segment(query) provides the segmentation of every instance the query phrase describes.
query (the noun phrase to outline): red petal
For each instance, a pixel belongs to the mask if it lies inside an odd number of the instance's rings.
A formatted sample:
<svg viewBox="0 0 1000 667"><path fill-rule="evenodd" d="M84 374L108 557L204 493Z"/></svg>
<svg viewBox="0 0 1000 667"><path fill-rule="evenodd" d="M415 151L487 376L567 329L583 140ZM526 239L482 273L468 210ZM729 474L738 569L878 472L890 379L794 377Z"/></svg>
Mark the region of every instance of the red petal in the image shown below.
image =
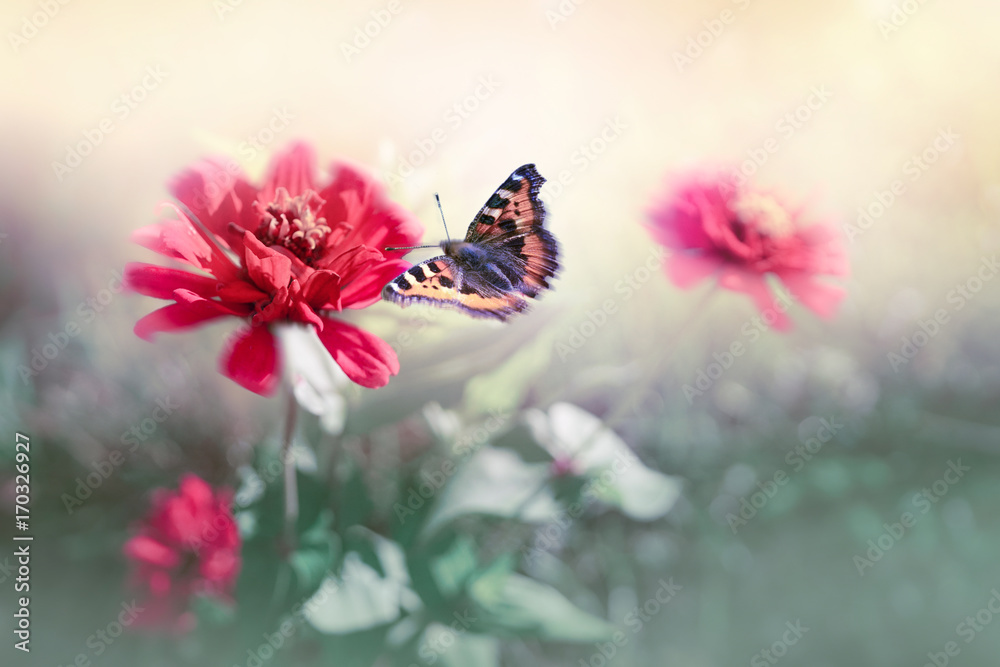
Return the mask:
<svg viewBox="0 0 1000 667"><path fill-rule="evenodd" d="M290 309L292 315L291 319L312 325L321 330L324 325L324 320L303 300L294 301Z"/></svg>
<svg viewBox="0 0 1000 667"><path fill-rule="evenodd" d="M291 276L291 260L287 257L274 251L263 244L251 232L247 231L244 234L244 263L251 280L259 287L271 292L288 286Z"/></svg>
<svg viewBox="0 0 1000 667"><path fill-rule="evenodd" d="M196 507L201 508L211 508L213 500L213 492L211 486L198 476L191 474L187 474L181 480L179 486L180 493L186 498L193 502Z"/></svg>
<svg viewBox="0 0 1000 667"><path fill-rule="evenodd" d="M165 568L175 567L179 562L179 556L174 550L147 536L140 535L132 538L124 545L123 551L126 557L134 559L143 563Z"/></svg>
<svg viewBox="0 0 1000 667"><path fill-rule="evenodd" d="M164 299L173 298L173 292L177 289L186 289L207 298L215 296L219 282L215 277L194 274L186 271L138 262L133 262L126 265L124 273L125 284L129 288L143 295Z"/></svg>
<svg viewBox="0 0 1000 667"><path fill-rule="evenodd" d="M163 206L169 208L176 218L169 218L154 225L148 226L134 232L132 236L133 241L165 256L182 260L210 273L221 280L232 280L238 278L239 270L220 248L216 237L211 237L185 215L182 211L172 204L164 202Z"/></svg>
<svg viewBox="0 0 1000 667"><path fill-rule="evenodd" d="M340 276L335 272L324 270L318 270L309 276L304 284L301 298L315 309L334 309L339 311L341 307Z"/></svg>
<svg viewBox="0 0 1000 667"><path fill-rule="evenodd" d="M216 301L202 299L197 301L175 303L156 310L142 318L135 324L134 333L145 340L152 340L152 335L158 332L183 330L220 317L235 315L244 316L250 313L248 307L244 313L225 306Z"/></svg>
<svg viewBox="0 0 1000 667"><path fill-rule="evenodd" d="M292 198L302 194L307 190L315 190L313 178L315 159L313 148L304 142L298 142L293 144L285 151L274 156L271 161L269 173L264 185L260 191L259 199L263 202L271 202L275 200L275 194L278 187L284 187Z"/></svg>
<svg viewBox="0 0 1000 667"><path fill-rule="evenodd" d="M242 329L231 337L220 360L221 372L245 388L258 394L269 395L276 389L279 378L278 356L275 338L267 327L250 327Z"/></svg>
<svg viewBox="0 0 1000 667"><path fill-rule="evenodd" d="M724 288L744 293L750 296L761 313L769 310L774 314L775 320L770 326L781 331L790 330L792 322L783 310L776 307L776 302L769 289L764 275L741 270L730 266L724 269L719 281L719 285Z"/></svg>
<svg viewBox="0 0 1000 667"><path fill-rule="evenodd" d="M240 237L231 231L229 223L234 222L245 228L254 228L256 221L252 204L256 197L256 189L244 180L242 172L235 160L230 159L226 161L207 160L175 177L169 186L171 192L196 218L234 250L239 247Z"/></svg>
<svg viewBox="0 0 1000 667"><path fill-rule="evenodd" d="M411 267L412 265L404 260L388 260L376 265L344 287L341 294L341 300L346 308L356 309L367 307L380 300L381 292L385 285Z"/></svg>
<svg viewBox="0 0 1000 667"><path fill-rule="evenodd" d="M386 385L392 375L396 375L399 370L398 358L392 347L380 338L337 319L324 318L324 328L317 332L321 341L336 362L350 379L359 385L370 388L377 388Z"/></svg>
<svg viewBox="0 0 1000 667"><path fill-rule="evenodd" d="M425 230L419 220L409 212L389 200L381 183L365 173L348 164L334 163L331 168L333 178L330 184L319 193L326 202L322 212L327 220L345 220L353 229L341 243L342 248L363 244L381 251L387 246L406 246L419 244ZM395 258L401 258L408 251L396 251L386 255Z"/></svg>
<svg viewBox="0 0 1000 667"><path fill-rule="evenodd" d="M678 287L682 289L687 289L715 273L724 264L721 260L713 256L702 254L693 254L680 252L667 258L665 266L668 278Z"/></svg>
<svg viewBox="0 0 1000 667"><path fill-rule="evenodd" d="M821 318L830 318L835 314L840 302L844 297L846 292L843 288L821 282L811 275L802 273L779 273L779 277L789 290L793 296L807 308L818 314Z"/></svg>
<svg viewBox="0 0 1000 667"><path fill-rule="evenodd" d="M235 303L253 303L265 299L268 295L257 288L248 282L240 280L235 282L225 284L218 289L218 296L224 301Z"/></svg>

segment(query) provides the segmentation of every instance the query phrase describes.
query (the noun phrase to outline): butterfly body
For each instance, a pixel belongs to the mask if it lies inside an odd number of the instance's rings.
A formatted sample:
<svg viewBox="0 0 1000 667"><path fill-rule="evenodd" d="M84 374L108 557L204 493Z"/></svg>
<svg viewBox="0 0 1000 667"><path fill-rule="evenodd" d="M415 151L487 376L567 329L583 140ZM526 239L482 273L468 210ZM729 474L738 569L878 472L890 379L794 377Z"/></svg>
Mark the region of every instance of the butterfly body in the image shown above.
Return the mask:
<svg viewBox="0 0 1000 667"><path fill-rule="evenodd" d="M445 254L416 265L386 285L382 293L383 299L407 306L414 302L461 310L470 316L503 320L528 308L528 298L536 298L559 269L557 242L544 227L545 208L537 195L544 180L530 163L515 170L490 198L473 220L463 241L445 241L440 244Z"/></svg>

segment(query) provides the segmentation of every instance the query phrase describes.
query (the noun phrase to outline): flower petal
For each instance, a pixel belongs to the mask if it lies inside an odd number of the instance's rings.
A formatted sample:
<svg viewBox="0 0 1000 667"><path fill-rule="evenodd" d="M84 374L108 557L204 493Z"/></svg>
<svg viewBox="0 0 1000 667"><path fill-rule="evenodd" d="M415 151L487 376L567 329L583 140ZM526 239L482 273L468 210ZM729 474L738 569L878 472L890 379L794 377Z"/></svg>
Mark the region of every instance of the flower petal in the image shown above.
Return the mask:
<svg viewBox="0 0 1000 667"><path fill-rule="evenodd" d="M846 294L846 290L839 286L832 285L822 282L811 275L799 272L793 273L778 273L779 277L794 297L806 307L821 317L828 319L834 316L841 301Z"/></svg>
<svg viewBox="0 0 1000 667"><path fill-rule="evenodd" d="M235 250L239 247L240 237L231 230L229 223L234 222L245 228L253 228L255 220L251 204L256 198L256 189L244 180L241 169L234 159L224 161L208 159L180 174L169 183L169 190L190 212L229 247Z"/></svg>
<svg viewBox="0 0 1000 667"><path fill-rule="evenodd" d="M354 280L344 288L341 294L341 299L345 308L357 309L367 307L381 299L381 292L385 285L411 267L410 263L404 260L389 260L378 264Z"/></svg>
<svg viewBox="0 0 1000 667"><path fill-rule="evenodd" d="M254 283L268 292L272 292L289 285L292 264L290 259L266 246L262 243L251 232L247 231L244 234L244 262L247 272Z"/></svg>
<svg viewBox="0 0 1000 667"><path fill-rule="evenodd" d="M337 273L326 270L318 270L311 274L304 282L302 293L302 299L315 309L328 309L341 310L341 278Z"/></svg>
<svg viewBox="0 0 1000 667"><path fill-rule="evenodd" d="M219 282L215 277L200 275L177 269L137 262L131 262L126 265L124 273L124 280L127 287L137 293L163 299L173 298L173 294L176 289L186 289L206 298L216 296Z"/></svg>
<svg viewBox="0 0 1000 667"><path fill-rule="evenodd" d="M222 373L250 391L263 395L269 395L276 389L280 375L279 370L279 357L272 332L266 326L242 328L230 338L220 360L220 369Z"/></svg>
<svg viewBox="0 0 1000 667"><path fill-rule="evenodd" d="M148 536L142 535L137 535L126 542L123 548L124 555L139 562L163 568L172 568L178 565L180 560L179 555L175 550Z"/></svg>
<svg viewBox="0 0 1000 667"><path fill-rule="evenodd" d="M345 221L352 229L339 244L341 248L363 245L382 251L387 247L418 245L423 235L423 226L417 218L404 209L388 199L382 184L354 166L344 163L335 163L331 166L332 182L318 194L326 201L322 212L328 221ZM409 251L401 250L384 254L392 258L400 258Z"/></svg>
<svg viewBox="0 0 1000 667"><path fill-rule="evenodd" d="M672 283L682 289L686 289L709 277L721 268L723 263L721 259L715 256L699 253L695 254L679 252L667 258L665 262L665 272Z"/></svg>
<svg viewBox="0 0 1000 667"><path fill-rule="evenodd" d="M134 326L134 333L141 338L148 341L152 340L153 333L183 330L220 317L235 315L242 316L249 314L249 309L245 312L241 312L219 302L211 300L202 299L196 300L184 301L169 305L152 312L140 319Z"/></svg>
<svg viewBox="0 0 1000 667"><path fill-rule="evenodd" d="M337 319L324 318L324 328L317 332L321 341L336 362L352 381L367 388L378 388L387 384L391 376L399 373L399 363L395 352L389 344L376 336Z"/></svg>
<svg viewBox="0 0 1000 667"><path fill-rule="evenodd" d="M197 225L188 218L181 210L171 203L165 203L161 206L169 209L176 217L166 219L156 224L139 229L131 235L133 241L165 256L181 260L210 273L221 280L238 278L239 270L217 244L218 238L211 238Z"/></svg>
<svg viewBox="0 0 1000 667"><path fill-rule="evenodd" d="M742 270L733 266L725 266L719 280L719 286L730 290L744 293L751 298L761 313L770 310L775 316L775 320L770 326L781 331L786 331L791 328L791 321L782 308L777 308L777 301L773 296L767 284L765 276Z"/></svg>
<svg viewBox="0 0 1000 667"><path fill-rule="evenodd" d="M313 149L307 144L303 142L296 142L283 152L277 154L272 158L269 168L269 174L259 194L259 201L269 203L275 200L277 188L284 187L292 198L301 195L307 190L315 190L313 175L316 161Z"/></svg>

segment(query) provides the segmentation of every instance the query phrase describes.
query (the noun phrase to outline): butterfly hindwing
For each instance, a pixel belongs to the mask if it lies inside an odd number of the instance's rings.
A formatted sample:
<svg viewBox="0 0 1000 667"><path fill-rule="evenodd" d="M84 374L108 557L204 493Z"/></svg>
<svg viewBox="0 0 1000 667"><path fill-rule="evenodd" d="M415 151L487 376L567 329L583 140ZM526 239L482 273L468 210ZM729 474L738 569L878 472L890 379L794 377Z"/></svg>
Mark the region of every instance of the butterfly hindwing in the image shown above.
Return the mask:
<svg viewBox="0 0 1000 667"><path fill-rule="evenodd" d="M405 307L413 303L422 303L461 310L473 316L503 320L526 307L527 303L519 294L500 290L463 273L458 264L450 257L443 255L426 261L409 269L384 287L382 294L383 299Z"/></svg>

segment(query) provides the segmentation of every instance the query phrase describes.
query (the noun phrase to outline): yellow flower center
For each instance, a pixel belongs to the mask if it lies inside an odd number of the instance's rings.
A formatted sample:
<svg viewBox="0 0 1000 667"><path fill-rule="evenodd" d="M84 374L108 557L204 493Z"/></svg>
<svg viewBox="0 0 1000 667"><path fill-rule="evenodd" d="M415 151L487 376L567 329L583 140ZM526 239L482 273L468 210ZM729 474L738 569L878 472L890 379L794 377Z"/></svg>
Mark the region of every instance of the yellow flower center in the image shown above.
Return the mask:
<svg viewBox="0 0 1000 667"><path fill-rule="evenodd" d="M748 193L739 197L732 206L733 210L744 224L757 230L762 234L774 238L779 238L789 235L794 231L795 225L787 210L776 200L770 196L758 193Z"/></svg>

